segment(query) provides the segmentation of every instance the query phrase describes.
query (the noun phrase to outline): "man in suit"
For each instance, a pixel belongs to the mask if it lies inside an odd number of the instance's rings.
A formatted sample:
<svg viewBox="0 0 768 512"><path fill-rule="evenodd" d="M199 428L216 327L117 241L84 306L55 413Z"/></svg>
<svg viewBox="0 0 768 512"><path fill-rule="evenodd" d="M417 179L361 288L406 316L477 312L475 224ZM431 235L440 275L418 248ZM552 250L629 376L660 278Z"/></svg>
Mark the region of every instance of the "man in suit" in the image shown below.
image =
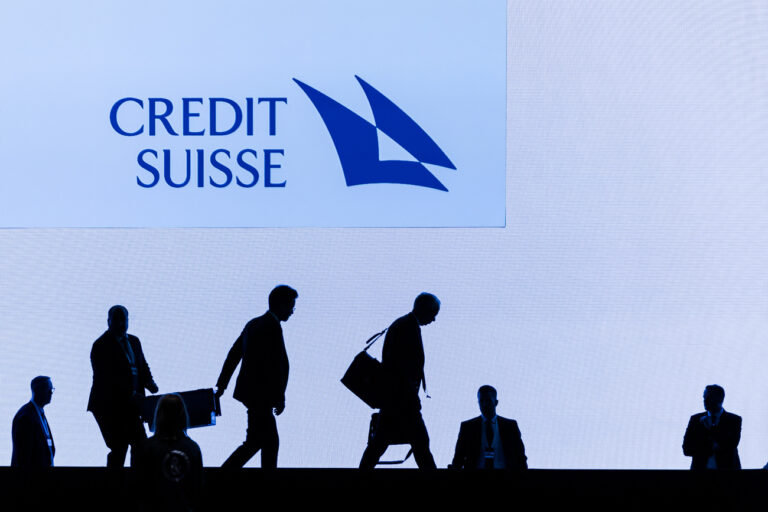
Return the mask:
<svg viewBox="0 0 768 512"><path fill-rule="evenodd" d="M31 382L32 400L19 409L12 422L12 442L13 446L11 466L18 467L52 467L55 451L52 434L43 410L44 406L50 403L54 389L50 378L46 376L37 376Z"/></svg>
<svg viewBox="0 0 768 512"><path fill-rule="evenodd" d="M285 391L287 386L289 367L281 325L293 314L298 293L289 286L279 285L270 292L268 300L269 308L266 313L248 322L228 353L216 385L216 395L221 398L238 364L242 361L233 396L247 407L248 421L246 440L231 454L222 467L229 468L240 468L261 449L261 468L276 468L279 439L274 415L280 415L285 407Z"/></svg>
<svg viewBox="0 0 768 512"><path fill-rule="evenodd" d="M153 393L159 392L143 353L140 341L137 337L127 333L128 325L128 311L124 306L116 305L108 311L108 329L93 344L90 357L93 370L93 381L87 409L93 413L106 444L110 451L107 458L107 467L123 467L129 444L133 452L137 444L147 437L140 415L140 404L145 395L145 389Z"/></svg>
<svg viewBox="0 0 768 512"><path fill-rule="evenodd" d="M704 401L705 412L696 414L691 417L684 436L683 445L683 454L692 457L691 469L741 469L737 447L740 439L742 420L740 416L724 411L722 405L725 393L723 388L718 385L708 385L705 389L703 397Z"/></svg>
<svg viewBox="0 0 768 512"><path fill-rule="evenodd" d="M412 311L394 321L387 330L382 351L382 369L388 380L387 394L382 405L377 428L370 439L361 459L359 467L363 469L373 469L390 444L410 444L418 467L431 469L437 467L429 448L429 437L421 413L421 403L418 395L420 385L426 390L424 371L425 358L420 327L434 322L440 308L440 302L436 296L428 293L422 293L415 299Z"/></svg>
<svg viewBox="0 0 768 512"><path fill-rule="evenodd" d="M519 428L516 421L498 416L496 410L498 402L496 389L489 385L485 385L479 388L477 395L481 416L462 422L452 463L449 468L476 469L480 468L493 469L527 469L527 459Z"/></svg>

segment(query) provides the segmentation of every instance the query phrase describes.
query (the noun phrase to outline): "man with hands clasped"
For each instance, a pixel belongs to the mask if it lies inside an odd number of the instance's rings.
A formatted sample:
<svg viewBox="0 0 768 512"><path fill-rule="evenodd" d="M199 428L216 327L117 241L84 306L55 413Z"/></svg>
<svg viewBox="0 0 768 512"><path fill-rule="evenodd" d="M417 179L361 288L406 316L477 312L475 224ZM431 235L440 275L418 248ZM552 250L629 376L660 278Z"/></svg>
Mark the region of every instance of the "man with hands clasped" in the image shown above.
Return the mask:
<svg viewBox="0 0 768 512"><path fill-rule="evenodd" d="M740 439L742 420L740 416L725 411L722 406L725 393L723 388L718 385L708 385L705 389L703 397L705 412L696 414L691 417L684 436L683 447L684 455L692 457L691 469L741 469L737 447Z"/></svg>

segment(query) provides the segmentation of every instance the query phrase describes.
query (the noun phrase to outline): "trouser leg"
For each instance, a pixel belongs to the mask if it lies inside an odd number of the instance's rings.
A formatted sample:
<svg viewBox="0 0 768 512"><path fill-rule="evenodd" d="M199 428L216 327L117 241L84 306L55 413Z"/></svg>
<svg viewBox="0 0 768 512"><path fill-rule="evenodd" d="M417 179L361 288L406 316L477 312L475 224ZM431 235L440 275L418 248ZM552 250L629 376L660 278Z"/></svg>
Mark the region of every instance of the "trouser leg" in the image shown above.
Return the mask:
<svg viewBox="0 0 768 512"><path fill-rule="evenodd" d="M271 407L248 408L248 425L246 439L230 456L221 467L230 468L238 468L243 467L261 448L262 452L262 468L276 468L279 439L275 420Z"/></svg>
<svg viewBox="0 0 768 512"><path fill-rule="evenodd" d="M126 456L129 444L132 448L133 457L133 447L138 443L146 438L146 433L139 417L135 416L128 411L116 411L93 413L105 442L110 451L107 457L107 467L113 468L124 466Z"/></svg>
<svg viewBox="0 0 768 512"><path fill-rule="evenodd" d="M411 445L415 460L419 468L424 469L436 469L436 464L429 448L429 436L423 418L419 412L412 420L411 431Z"/></svg>
<svg viewBox="0 0 768 512"><path fill-rule="evenodd" d="M107 467L112 468L116 468L123 467L124 465L127 452L129 446L127 442L123 443L115 444L109 447L111 451L107 454Z"/></svg>
<svg viewBox="0 0 768 512"><path fill-rule="evenodd" d="M259 421L261 425L261 444L262 448L261 459L261 468L273 469L277 467L277 463L279 446L279 437L276 424L276 419L272 412L272 408L268 408L266 413L259 413L260 417Z"/></svg>
<svg viewBox="0 0 768 512"><path fill-rule="evenodd" d="M244 442L233 452L223 464L222 468L234 469L243 467L256 453L261 448L251 443Z"/></svg>
<svg viewBox="0 0 768 512"><path fill-rule="evenodd" d="M367 446L363 454L358 468L365 469L374 469L383 454L384 454L390 443L391 434L395 425L392 422L393 416L385 412L380 412L378 416L378 421L375 425L373 418Z"/></svg>
<svg viewBox="0 0 768 512"><path fill-rule="evenodd" d="M362 456L359 466L360 469L373 469L376 465L389 445L378 437L369 441L369 442Z"/></svg>

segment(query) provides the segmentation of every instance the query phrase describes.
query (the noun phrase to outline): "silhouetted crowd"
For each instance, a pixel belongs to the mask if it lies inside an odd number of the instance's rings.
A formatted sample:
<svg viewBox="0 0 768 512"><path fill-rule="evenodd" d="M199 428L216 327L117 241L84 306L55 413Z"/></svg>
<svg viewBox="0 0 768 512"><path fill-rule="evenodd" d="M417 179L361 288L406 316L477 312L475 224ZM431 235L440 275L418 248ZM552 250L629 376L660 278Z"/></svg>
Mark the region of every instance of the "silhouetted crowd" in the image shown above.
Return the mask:
<svg viewBox="0 0 768 512"><path fill-rule="evenodd" d="M131 446L131 465L139 470L144 487L155 502L193 503L201 488L203 462L199 446L186 435L190 417L184 399L178 394L163 395L157 402L153 417L154 435L148 440L140 411L147 392L159 393L138 338L128 333L128 309L117 304L108 310L106 331L93 343L90 357L93 371L93 381L87 408L93 414L108 450L107 467L122 467ZM293 315L298 293L289 286L279 285L268 294L268 311L248 322L227 354L213 393L218 402L239 365L233 396L247 408L246 440L224 461L223 468L242 468L259 450L262 468L277 468L279 439L275 416L283 413L290 368L281 325ZM385 331L380 368L383 384L377 404L379 411L372 416L367 444L358 466L363 469L374 469L389 445L408 444L419 468L437 468L429 446L429 436L421 412L420 389L426 393L425 362L421 328L435 321L440 309L440 300L429 292L417 295L411 311L394 321ZM485 384L477 392L480 415L461 423L451 468L474 469L527 469L527 457L517 421L497 416L497 389ZM722 409L726 391L719 385L708 385L704 391L704 411L691 416L683 438L683 454L692 457L691 469L741 469L737 446L741 435L741 417ZM37 376L31 382L32 399L20 408L12 423L12 467L53 467L56 448L43 408L51 402L54 388L49 376Z"/></svg>

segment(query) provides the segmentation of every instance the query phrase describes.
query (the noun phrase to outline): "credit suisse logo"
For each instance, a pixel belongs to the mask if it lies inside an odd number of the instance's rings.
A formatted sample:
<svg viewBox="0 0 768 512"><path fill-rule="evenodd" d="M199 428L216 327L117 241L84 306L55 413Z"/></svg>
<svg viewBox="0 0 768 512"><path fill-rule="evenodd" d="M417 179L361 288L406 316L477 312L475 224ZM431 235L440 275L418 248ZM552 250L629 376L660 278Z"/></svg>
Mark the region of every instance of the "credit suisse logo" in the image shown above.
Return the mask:
<svg viewBox="0 0 768 512"><path fill-rule="evenodd" d="M334 143L344 174L347 186L382 183L393 183L420 186L444 191L448 190L422 163L426 163L456 170L455 166L428 134L396 104L360 77L355 76L367 98L375 119L375 126L338 102L314 88L294 78L294 80L308 96L323 120ZM377 130L382 131L419 161L380 160Z"/></svg>
<svg viewBox="0 0 768 512"><path fill-rule="evenodd" d="M135 159L140 171L135 176L136 185L146 189L165 186L173 189L192 188L262 187L267 188L286 188L291 171L286 164L287 153L278 142L279 111L288 107L288 98L284 96L269 96L239 100L223 97L185 97L174 100L162 97L125 97L116 101L110 109L109 121L112 128L118 135L143 141ZM310 100L324 122L336 149L347 187L369 184L402 184L444 191L448 190L423 164L429 164L455 170L455 166L442 150L424 130L396 104L360 77L356 77L373 111L374 125L340 103L298 79L293 79ZM378 131L383 132L416 160L380 160ZM248 141L249 147L229 147L222 145L233 135L240 135L237 141ZM264 143L264 147L256 148L249 145L254 140ZM181 142L194 140L210 142L203 144ZM210 141L217 141L212 149Z"/></svg>

